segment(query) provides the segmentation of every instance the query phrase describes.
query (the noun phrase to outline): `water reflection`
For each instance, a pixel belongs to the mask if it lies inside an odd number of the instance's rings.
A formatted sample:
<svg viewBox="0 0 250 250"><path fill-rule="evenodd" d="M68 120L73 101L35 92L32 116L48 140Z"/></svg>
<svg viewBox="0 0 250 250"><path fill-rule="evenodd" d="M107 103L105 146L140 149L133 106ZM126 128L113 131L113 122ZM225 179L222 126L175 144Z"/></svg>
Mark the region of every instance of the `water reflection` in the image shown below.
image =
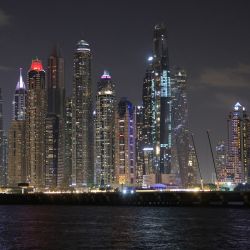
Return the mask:
<svg viewBox="0 0 250 250"><path fill-rule="evenodd" d="M95 207L73 206L0 206L0 249L6 250L13 249L107 249L195 249L250 249L250 244L248 238L250 231L250 214L248 209L200 208L185 208L119 207Z"/></svg>

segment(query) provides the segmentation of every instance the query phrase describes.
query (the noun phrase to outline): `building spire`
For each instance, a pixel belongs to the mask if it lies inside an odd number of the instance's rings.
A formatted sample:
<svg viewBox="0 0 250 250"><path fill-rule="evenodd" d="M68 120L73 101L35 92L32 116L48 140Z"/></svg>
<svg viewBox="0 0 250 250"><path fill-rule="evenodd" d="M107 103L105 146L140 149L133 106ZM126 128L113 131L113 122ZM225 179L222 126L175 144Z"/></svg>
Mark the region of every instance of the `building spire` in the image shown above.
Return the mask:
<svg viewBox="0 0 250 250"><path fill-rule="evenodd" d="M108 71L106 70L104 70L104 72L102 76L101 75L101 79L111 79L111 77Z"/></svg>
<svg viewBox="0 0 250 250"><path fill-rule="evenodd" d="M20 73L19 80L16 86L16 90L22 89L26 89L26 87L22 77L22 68L20 68Z"/></svg>

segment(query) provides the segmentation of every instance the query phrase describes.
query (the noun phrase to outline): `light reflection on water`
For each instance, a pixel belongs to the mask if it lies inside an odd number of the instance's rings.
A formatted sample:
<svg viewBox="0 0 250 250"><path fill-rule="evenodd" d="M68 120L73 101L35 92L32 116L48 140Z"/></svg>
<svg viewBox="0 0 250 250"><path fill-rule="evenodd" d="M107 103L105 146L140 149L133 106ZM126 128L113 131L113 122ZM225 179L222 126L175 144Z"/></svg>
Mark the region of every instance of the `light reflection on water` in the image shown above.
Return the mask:
<svg viewBox="0 0 250 250"><path fill-rule="evenodd" d="M149 207L108 207L74 206L0 206L0 250L19 249L89 249L183 249L250 249L250 211L246 209L208 208L179 208L169 207L165 208L161 207L157 208Z"/></svg>

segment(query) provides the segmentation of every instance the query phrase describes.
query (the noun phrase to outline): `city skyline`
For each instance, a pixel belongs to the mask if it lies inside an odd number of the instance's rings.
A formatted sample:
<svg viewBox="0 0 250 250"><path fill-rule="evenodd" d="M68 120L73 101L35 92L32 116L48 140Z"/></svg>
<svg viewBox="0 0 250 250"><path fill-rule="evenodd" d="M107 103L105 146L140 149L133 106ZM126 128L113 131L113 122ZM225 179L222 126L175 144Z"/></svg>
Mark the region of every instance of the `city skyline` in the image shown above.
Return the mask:
<svg viewBox="0 0 250 250"><path fill-rule="evenodd" d="M118 19L118 25L113 25L107 17L102 27L95 24L91 26L90 22L83 25L77 25L75 32L67 30L72 36L66 39L65 32L61 32L63 21L62 17L67 5L62 2L62 13L59 13L54 27L58 26L58 34L51 35L48 30L46 35L52 39L40 39L42 34L35 33L31 43L29 39L29 30L24 26L32 25L32 14L24 21L17 23L21 16L7 4L3 4L1 9L9 18L0 20L7 20L7 26L1 25L0 32L6 34L1 40L2 53L0 85L2 89L4 102L4 115L8 118L4 121L5 131L9 126L12 110L11 104L14 86L16 82L19 67L24 68L23 72L27 72L30 60L37 56L45 63L51 49L56 42L61 42L66 64L66 87L68 96L73 81L72 70L73 61L71 56L75 42L83 38L87 40L93 48L93 76L92 85L94 91L97 80L103 69L108 69L117 85L118 96L126 96L135 104L141 104L141 89L146 67L146 60L151 54L152 27L163 20L167 25L171 68L176 64L187 70L189 91L188 96L189 102L190 126L198 145L197 149L203 172L207 178L211 178L208 173L212 172L212 163L205 131L211 128L212 141L215 146L219 139L225 139L226 121L227 114L238 100L249 110L249 103L246 90L249 77L249 48L245 45L249 44L249 36L246 31L248 18L246 14L250 4L242 2L235 7L232 3L226 3L227 9L223 11L223 18L218 17L224 3L219 3L202 6L197 4L194 12L190 10L196 1L178 3L158 1L159 5L173 10L177 14L177 7L180 6L180 14L188 17L186 12L190 11L189 16L193 14L194 18L187 18L187 24L179 21L167 9L165 14L159 8L157 15L153 13L156 7L152 6L152 17L147 20L135 22L130 28L126 28L122 18ZM130 11L131 19L135 21L149 13L149 3L145 3L144 9L145 15L139 9L139 4L135 3ZM21 34L24 29L24 35L19 37L21 41L12 47L11 53L17 55L13 61L12 56L7 55L4 48L13 45L15 35ZM117 29L119 23L123 30L121 37L117 37L117 41L108 38L112 31ZM105 9L116 10L115 15L120 12L117 4L108 0ZM195 22L197 16L201 17L206 8L215 14L211 17L206 16L200 20L201 24ZM125 42L131 50L131 54L127 55L122 51ZM48 12L48 21L51 17L51 12L58 2L54 2ZM238 18L238 22L232 22L231 16L233 12ZM193 36L191 40L188 36L187 25L191 25L188 30ZM43 23L37 17L36 24L40 27ZM24 10L20 3L16 3L17 9ZM101 38L101 32L105 32L105 39ZM74 19L70 25L78 23ZM119 57L115 56L116 52L120 53ZM207 40L206 44L200 36ZM123 7L129 9L129 4ZM125 63L131 60L131 65ZM132 40L133 34L136 39ZM62 21L60 26L58 21ZM30 45L25 47L25 43ZM96 10L101 15L100 11Z"/></svg>

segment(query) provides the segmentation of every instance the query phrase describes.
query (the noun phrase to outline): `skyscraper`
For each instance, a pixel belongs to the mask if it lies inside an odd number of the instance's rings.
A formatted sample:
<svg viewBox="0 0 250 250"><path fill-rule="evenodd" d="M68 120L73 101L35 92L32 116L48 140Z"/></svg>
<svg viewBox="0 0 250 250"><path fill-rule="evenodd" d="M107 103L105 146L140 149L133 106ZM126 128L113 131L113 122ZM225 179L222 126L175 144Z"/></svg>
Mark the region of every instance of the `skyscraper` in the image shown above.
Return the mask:
<svg viewBox="0 0 250 250"><path fill-rule="evenodd" d="M145 132L145 144L144 151L147 152L147 164L145 165L146 171L153 172L156 176L156 182L162 182L163 174L170 174L171 170L171 148L172 144L171 137L172 129L171 90L170 73L168 59L169 61L168 54L166 30L165 25L161 24L154 27L153 46L153 57L149 57L149 67L147 70L146 76L144 80L143 91L144 120Z"/></svg>
<svg viewBox="0 0 250 250"><path fill-rule="evenodd" d="M192 187L197 185L198 182L199 184L198 175L198 164L195 149L193 144L191 143L189 144L188 159L187 175L186 179L188 186L188 187Z"/></svg>
<svg viewBox="0 0 250 250"><path fill-rule="evenodd" d="M228 120L228 162L226 170L227 174L227 181L235 184L240 183L249 182L250 162L250 122L245 108L238 101L234 106L233 111L230 112Z"/></svg>
<svg viewBox="0 0 250 250"><path fill-rule="evenodd" d="M2 91L0 88L0 186L4 186L5 184L5 173L4 156L4 138L3 121L3 102L2 95Z"/></svg>
<svg viewBox="0 0 250 250"><path fill-rule="evenodd" d="M74 55L74 63L73 72L74 76L73 83L72 110L72 185L78 187L82 187L93 183L93 125L92 114L93 112L92 107L91 84L91 53L89 45L86 41L80 40L77 44L76 49Z"/></svg>
<svg viewBox="0 0 250 250"><path fill-rule="evenodd" d="M65 95L64 72L64 60L60 54L59 48L55 47L52 52L48 60L47 88L48 104L46 122L46 131L45 144L46 152L45 156L46 160L46 187L50 188L63 187L64 169L65 145L65 133L64 129L65 109Z"/></svg>
<svg viewBox="0 0 250 250"><path fill-rule="evenodd" d="M227 146L224 141L220 141L217 143L216 150L216 158L215 156L216 170L217 174L218 182L223 183L227 182L227 174L226 170L227 162Z"/></svg>
<svg viewBox="0 0 250 250"><path fill-rule="evenodd" d="M125 185L127 186L132 185L136 185L136 160L135 141L136 133L135 118L134 109L132 103L125 98L121 98L118 105L115 115L115 173L116 183L120 185Z"/></svg>
<svg viewBox="0 0 250 250"><path fill-rule="evenodd" d="M142 186L143 180L143 175L145 175L144 161L143 146L143 107L141 106L134 106L135 127L136 131L135 135L135 139L136 161L136 185L140 187Z"/></svg>
<svg viewBox="0 0 250 250"><path fill-rule="evenodd" d="M65 117L65 93L64 72L64 58L61 56L60 49L56 46L49 57L48 62L47 79L48 79L47 83L48 95L48 113L51 114L55 114L61 117Z"/></svg>
<svg viewBox="0 0 250 250"><path fill-rule="evenodd" d="M56 189L58 186L58 174L59 168L58 170L59 142L59 118L57 115L53 114L47 114L45 121L45 187L49 189Z"/></svg>
<svg viewBox="0 0 250 250"><path fill-rule="evenodd" d="M172 94L173 98L172 103L172 134L173 138L172 147L172 154L175 159L175 163L172 169L176 174L180 176L182 186L186 188L190 186L189 180L190 180L189 176L190 164L188 164L189 158L189 154L190 134L188 126L188 113L187 90L187 75L185 71L177 68L174 71L172 75Z"/></svg>
<svg viewBox="0 0 250 250"><path fill-rule="evenodd" d="M29 183L33 186L37 188L44 187L45 183L45 121L47 110L47 95L45 83L45 72L42 65L41 61L37 59L32 60L31 66L28 72L27 92L26 117L26 156L27 174Z"/></svg>
<svg viewBox="0 0 250 250"><path fill-rule="evenodd" d="M72 99L73 98L69 97L67 98L66 99L65 124L65 161L64 180L64 186L65 186L69 187L72 182L71 178L72 172Z"/></svg>
<svg viewBox="0 0 250 250"><path fill-rule="evenodd" d="M114 183L115 172L114 163L114 152L115 116L115 96L116 98L115 89L115 84L112 82L110 74L105 70L103 75L102 75L97 87L96 103L95 142L95 150L96 160L95 164L96 172L96 184L103 186L110 185Z"/></svg>
<svg viewBox="0 0 250 250"><path fill-rule="evenodd" d="M27 174L25 154L25 147L26 143L25 136L25 129L26 107L26 97L27 93L25 84L22 77L22 73L20 68L20 73L19 80L16 86L13 103L13 116L8 135L8 186L16 186L20 183L27 182Z"/></svg>
<svg viewBox="0 0 250 250"><path fill-rule="evenodd" d="M144 174L148 175L151 174L156 174L156 169L154 166L154 147L156 135L155 124L156 119L155 115L155 87L154 72L152 64L153 56L148 59L149 64L144 78L143 85L143 92L142 96L143 104L142 110L143 122L143 126L142 130L143 138L142 142L143 158Z"/></svg>

